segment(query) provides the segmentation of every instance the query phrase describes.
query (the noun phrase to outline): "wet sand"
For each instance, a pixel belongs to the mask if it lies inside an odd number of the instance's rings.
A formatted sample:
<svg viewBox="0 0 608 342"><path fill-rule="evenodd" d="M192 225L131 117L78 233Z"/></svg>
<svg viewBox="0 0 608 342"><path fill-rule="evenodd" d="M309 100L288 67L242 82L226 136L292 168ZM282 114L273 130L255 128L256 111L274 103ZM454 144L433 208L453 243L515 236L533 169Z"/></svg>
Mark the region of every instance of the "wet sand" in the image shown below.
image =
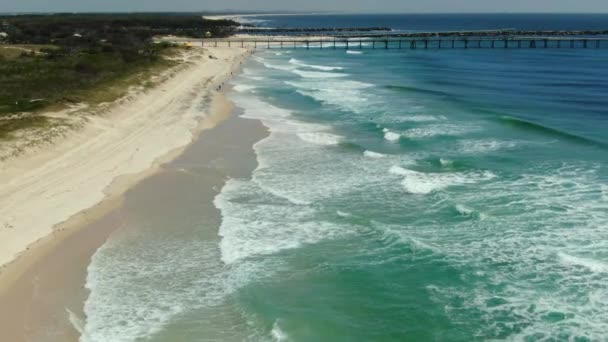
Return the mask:
<svg viewBox="0 0 608 342"><path fill-rule="evenodd" d="M0 271L38 241L53 233L55 227L82 211L91 208L110 197L117 197L157 166L176 150L184 147L191 143L202 121L207 121L212 114L207 111L210 101L217 93L216 89L236 72L248 55L248 50L233 48L204 49L193 48L181 57L175 68L170 68L156 86L140 91L135 91L113 103L69 115L80 119L72 121L73 128L60 136L38 144L34 137L45 135L34 131L26 132L16 141L29 147L23 151L9 143L0 145L0 154L12 156L0 161L0 252Z"/></svg>
<svg viewBox="0 0 608 342"><path fill-rule="evenodd" d="M174 160L161 166L159 170L130 189L123 197L89 210L72 219L60 230L40 243L36 250L26 254L2 274L0 293L0 321L1 341L76 341L79 335L78 327L84 324L83 304L87 296L85 287L87 267L93 254L108 238L130 229L141 229L146 221L154 222L157 227L166 222L168 227L180 217L199 217L209 227L216 227L205 232L209 238L216 238L221 216L212 201L228 178L247 178L256 167L256 160L252 145L267 134L264 126L258 121L239 118L232 113L228 118L202 134Z"/></svg>

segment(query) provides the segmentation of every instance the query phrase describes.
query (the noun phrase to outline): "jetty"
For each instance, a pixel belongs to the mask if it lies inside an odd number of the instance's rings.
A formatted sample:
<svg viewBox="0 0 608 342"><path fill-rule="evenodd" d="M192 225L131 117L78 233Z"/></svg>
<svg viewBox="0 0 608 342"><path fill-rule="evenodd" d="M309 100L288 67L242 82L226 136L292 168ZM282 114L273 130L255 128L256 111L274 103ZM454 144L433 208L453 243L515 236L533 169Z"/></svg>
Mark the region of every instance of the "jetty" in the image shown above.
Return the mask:
<svg viewBox="0 0 608 342"><path fill-rule="evenodd" d="M589 37L600 36L604 36L608 37L608 30L520 30L509 28L486 30L444 31L410 32L394 30L388 27L335 27L333 28L245 28L237 30L237 34L246 34L263 35L304 37L309 36L329 36L343 38L352 37L397 37L418 38L425 37L429 38L436 37L493 37L516 36L534 36L538 37L549 36L561 37L584 36Z"/></svg>
<svg viewBox="0 0 608 342"><path fill-rule="evenodd" d="M197 41L204 47L244 47L258 49L344 49L350 50L359 49L479 49L574 49L608 48L608 37L570 36L452 36L418 37L307 37L280 37L272 36L262 37L258 37L214 39L202 39Z"/></svg>

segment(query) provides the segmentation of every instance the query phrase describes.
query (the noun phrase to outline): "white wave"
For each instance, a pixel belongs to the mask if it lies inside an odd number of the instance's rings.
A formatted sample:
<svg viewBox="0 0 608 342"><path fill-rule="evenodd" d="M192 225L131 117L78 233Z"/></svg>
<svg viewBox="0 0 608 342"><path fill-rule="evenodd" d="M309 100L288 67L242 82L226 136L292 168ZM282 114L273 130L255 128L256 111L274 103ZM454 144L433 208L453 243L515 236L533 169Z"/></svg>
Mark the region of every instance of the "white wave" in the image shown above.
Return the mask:
<svg viewBox="0 0 608 342"><path fill-rule="evenodd" d="M573 256L559 251L558 255L562 263L566 265L573 266L581 266L586 268L593 272L598 273L608 273L608 263L592 259Z"/></svg>
<svg viewBox="0 0 608 342"><path fill-rule="evenodd" d="M489 180L496 177L494 174L488 171L478 172L456 173L425 173L407 169L397 166L393 166L389 171L390 173L404 177L401 184L407 192L415 194L427 194L434 191L446 188L450 186L458 185L473 184L482 181Z"/></svg>
<svg viewBox="0 0 608 342"><path fill-rule="evenodd" d="M264 81L265 79L264 77L249 75L241 75L241 77L242 77L256 81Z"/></svg>
<svg viewBox="0 0 608 342"><path fill-rule="evenodd" d="M256 89L256 87L252 85L242 84L238 84L234 86L233 89L238 92L245 92L250 91Z"/></svg>
<svg viewBox="0 0 608 342"><path fill-rule="evenodd" d="M113 237L95 253L87 270L86 287L90 293L84 305L86 321L80 341L85 342L114 342L146 340L163 329L173 318L186 311L218 305L229 295L251 281L272 273L275 265L269 267L262 263L244 263L227 267L220 261L220 253L217 242L194 239L186 240L169 234L163 237L158 234L148 235L140 231L129 230Z"/></svg>
<svg viewBox="0 0 608 342"><path fill-rule="evenodd" d="M318 145L334 145L338 144L343 140L342 136L326 132L332 128L325 125L301 122L293 118L290 111L269 104L256 97L246 95L241 97L235 97L235 102L243 111L242 117L262 120L271 132L286 134L294 134L300 139L307 142ZM261 161L263 164L263 157Z"/></svg>
<svg viewBox="0 0 608 342"><path fill-rule="evenodd" d="M257 73L249 68L243 68L243 70L240 76L245 78L257 81L262 81L266 79Z"/></svg>
<svg viewBox="0 0 608 342"><path fill-rule="evenodd" d="M363 52L361 51L347 50L346 53L349 54L363 54Z"/></svg>
<svg viewBox="0 0 608 342"><path fill-rule="evenodd" d="M453 161L448 159L440 158L440 162L441 166L445 167L449 167L453 165Z"/></svg>
<svg viewBox="0 0 608 342"><path fill-rule="evenodd" d="M287 110L269 104L254 95L238 93L233 95L234 104L243 109L245 117L260 119L270 131L270 135L253 146L259 163L250 180L230 180L215 199L215 204L221 211L223 217L220 230L222 261L228 264L237 264L247 260L253 262L284 251L344 236L355 231L346 219L342 222L320 221L320 209L325 201L350 193L355 189L375 191L380 182L390 182L390 177L379 164L383 160L363 158L353 158L352 154L333 153L324 148L325 143L337 143L341 138L330 134L331 127L323 125L301 122ZM302 137L316 143L308 144L302 142Z"/></svg>
<svg viewBox="0 0 608 342"><path fill-rule="evenodd" d="M460 215L461 216L465 218L472 218L481 221L485 220L487 217L486 213L479 212L467 206L460 204L455 204L454 208Z"/></svg>
<svg viewBox="0 0 608 342"><path fill-rule="evenodd" d="M68 316L68 319L73 328L80 334L83 334L84 330L85 323L83 319L77 315L72 311L70 309L66 308L66 312Z"/></svg>
<svg viewBox="0 0 608 342"><path fill-rule="evenodd" d="M333 66L313 65L304 63L294 58L293 58L288 61L292 64L302 67L303 67L320 70L325 71L333 71L342 70L345 68L341 67Z"/></svg>
<svg viewBox="0 0 608 342"><path fill-rule="evenodd" d="M314 144L323 145L336 145L340 143L343 138L341 136L328 133L318 132L309 132L305 133L297 133L298 137L303 140Z"/></svg>
<svg viewBox="0 0 608 342"><path fill-rule="evenodd" d="M400 134L389 131L386 131L384 134L384 139L393 142L395 142L399 140L401 136Z"/></svg>
<svg viewBox="0 0 608 342"><path fill-rule="evenodd" d="M308 78L297 82L287 81L286 84L296 88L298 93L316 100L324 104L334 105L343 110L351 111L357 113L364 113L369 106L373 106L374 102L372 96L366 89L375 86L372 84L340 78L338 79L312 79Z"/></svg>
<svg viewBox="0 0 608 342"><path fill-rule="evenodd" d="M289 337L286 332L283 331L279 325L278 320L274 322L273 327L271 331L271 336L273 337L274 341L281 342L290 340L289 339Z"/></svg>
<svg viewBox="0 0 608 342"><path fill-rule="evenodd" d="M222 221L219 232L222 239L220 243L222 261L228 265L258 256L274 254L284 250L298 248L304 245L314 243L346 234L346 230L342 227L333 223L319 221L316 210L309 206L294 206L281 201L270 194L256 182L246 181L230 180L214 201L215 205L222 213ZM253 196L258 199L252 203L243 202L240 198L249 198Z"/></svg>
<svg viewBox="0 0 608 342"><path fill-rule="evenodd" d="M399 115L398 120L404 122L430 122L435 121L446 120L445 116L423 115L403 115L405 116L400 116Z"/></svg>
<svg viewBox="0 0 608 342"><path fill-rule="evenodd" d="M292 72L304 78L319 78L323 79L328 78L340 78L348 76L347 74L340 73L318 72L310 71L306 71L298 69L293 69Z"/></svg>
<svg viewBox="0 0 608 342"><path fill-rule="evenodd" d="M339 216L344 218L351 217L352 215L352 214L338 210L337 209L336 214Z"/></svg>
<svg viewBox="0 0 608 342"><path fill-rule="evenodd" d="M387 156L381 153L374 152L372 151L367 150L363 152L363 155L370 158L383 158Z"/></svg>
<svg viewBox="0 0 608 342"><path fill-rule="evenodd" d="M518 141L513 141L490 139L482 139L480 140L463 140L459 142L459 149L461 153L479 154L514 148L518 145Z"/></svg>
<svg viewBox="0 0 608 342"><path fill-rule="evenodd" d="M566 336L573 340L602 341L608 328L608 284L605 280L608 257L608 207L602 199L602 192L597 185L605 184L606 174L599 163L583 162L572 165L550 162L535 164L516 177L502 177L447 193L435 193L425 198L414 198L415 202L409 202L413 211L423 210L436 217L433 213L448 209L458 211L475 220L461 220L447 225L440 220L417 221L411 225L396 225L392 228L405 239L412 238L434 247L435 258L460 269L467 283L460 285L435 284L427 286L431 300L443 309L450 320L456 321L479 314L486 322L505 322L505 324L480 324L474 333L482 339L490 339L501 334L501 338L512 341L534 340L543 335L542 340L559 340ZM483 178L478 172L473 172L474 177ZM457 306L450 305L457 301Z"/></svg>
<svg viewBox="0 0 608 342"><path fill-rule="evenodd" d="M253 61L254 60L260 63L266 67L266 68L279 70L286 71L292 71L295 67L291 65L286 65L271 63L264 59L259 57L253 57Z"/></svg>
<svg viewBox="0 0 608 342"><path fill-rule="evenodd" d="M453 136L462 135L468 133L473 132L479 129L478 127L470 126L463 126L440 124L423 127L415 128L406 130L403 135L411 139L429 138L437 136Z"/></svg>
<svg viewBox="0 0 608 342"><path fill-rule="evenodd" d="M455 207L456 211L463 216L467 217L473 215L471 214L475 211L474 210L463 205L459 204L458 203Z"/></svg>

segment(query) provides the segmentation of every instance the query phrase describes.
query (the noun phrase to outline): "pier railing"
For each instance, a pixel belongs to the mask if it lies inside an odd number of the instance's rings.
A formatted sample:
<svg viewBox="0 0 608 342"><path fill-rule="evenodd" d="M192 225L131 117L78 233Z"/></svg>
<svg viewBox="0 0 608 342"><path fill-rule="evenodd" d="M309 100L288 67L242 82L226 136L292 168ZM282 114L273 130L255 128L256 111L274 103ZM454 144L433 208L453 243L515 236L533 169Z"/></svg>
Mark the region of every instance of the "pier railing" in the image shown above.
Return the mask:
<svg viewBox="0 0 608 342"><path fill-rule="evenodd" d="M237 47L261 49L350 49L450 49L511 49L568 48L608 48L608 38L601 37L514 37L481 37L449 38L371 38L351 38L347 39L339 38L334 39L280 38L249 38L205 39L199 41L203 47Z"/></svg>

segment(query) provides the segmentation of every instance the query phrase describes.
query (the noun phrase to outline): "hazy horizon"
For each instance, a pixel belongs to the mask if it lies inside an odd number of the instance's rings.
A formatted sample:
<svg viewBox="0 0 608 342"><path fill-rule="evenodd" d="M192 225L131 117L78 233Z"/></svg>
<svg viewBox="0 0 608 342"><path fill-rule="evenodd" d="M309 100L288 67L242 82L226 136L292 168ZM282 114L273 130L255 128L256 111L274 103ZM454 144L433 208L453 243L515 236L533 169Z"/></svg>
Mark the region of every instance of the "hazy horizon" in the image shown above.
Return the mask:
<svg viewBox="0 0 608 342"><path fill-rule="evenodd" d="M465 12L409 12L405 11L399 12L380 12L358 11L347 12L329 11L290 11L272 10L266 11L212 10L214 11L196 10L173 11L169 10L88 10L52 10L12 11L0 10L0 14L59 14L63 13L76 14L101 14L124 13L157 13L186 14L190 13L195 14L224 15L362 15L366 14L375 15L398 15L402 14L421 15L437 15L460 14L539 14L553 15L572 14L599 15L607 15L608 11L602 12L595 11L575 12L560 12L556 11L548 12L521 11L501 12L473 12L469 11Z"/></svg>
<svg viewBox="0 0 608 342"><path fill-rule="evenodd" d="M372 13L377 14L400 13L420 14L487 13L532 13L563 14L567 13L580 14L592 14L608 13L608 2L604 0L582 0L575 2L568 0L514 0L510 1L496 0L463 0L456 3L450 0L428 0L421 2L394 0L380 0L372 2L367 0L355 0L348 2L346 11L342 2L327 0L309 0L305 2L289 2L277 0L261 0L254 3L244 0L225 0L220 3L208 0L174 0L170 2L159 0L136 0L126 3L121 0L94 0L85 2L73 0L56 0L51 3L46 0L22 0L18 2L0 4L0 13L45 13L68 12L182 12L253 13L297 13L328 12L348 14L363 14Z"/></svg>

